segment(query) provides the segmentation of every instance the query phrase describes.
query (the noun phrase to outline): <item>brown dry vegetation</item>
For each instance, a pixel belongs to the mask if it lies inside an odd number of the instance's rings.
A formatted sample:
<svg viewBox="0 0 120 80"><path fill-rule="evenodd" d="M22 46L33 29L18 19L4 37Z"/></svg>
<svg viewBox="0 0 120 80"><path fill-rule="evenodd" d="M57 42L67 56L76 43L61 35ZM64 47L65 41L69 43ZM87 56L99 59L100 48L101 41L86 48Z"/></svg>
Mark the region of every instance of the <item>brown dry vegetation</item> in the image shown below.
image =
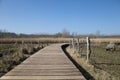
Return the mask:
<svg viewBox="0 0 120 80"><path fill-rule="evenodd" d="M99 42L97 43L105 42L118 43L120 43L120 38L92 38L91 41L94 42Z"/></svg>
<svg viewBox="0 0 120 80"><path fill-rule="evenodd" d="M34 42L39 43L37 42L44 43L58 43L67 42L71 39L69 38L2 38L1 40L0 38L0 42L4 43L2 42L6 43L7 41L7 43L12 42L10 43L18 42L18 43L23 41L26 42Z"/></svg>
<svg viewBox="0 0 120 80"><path fill-rule="evenodd" d="M105 42L106 43L120 43L120 38L90 38L91 42L101 43ZM80 42L86 42L86 38L80 38ZM76 37L75 40L77 41ZM72 39L72 38L71 37L71 39Z"/></svg>
<svg viewBox="0 0 120 80"><path fill-rule="evenodd" d="M44 43L40 44L32 43L25 43L21 44L15 43L9 43L8 45L7 41L5 44L4 42L2 43L1 41L0 46L0 76L4 75L6 73L10 70L14 68L15 66L19 64L34 53L46 46L49 44Z"/></svg>
<svg viewBox="0 0 120 80"><path fill-rule="evenodd" d="M2 38L1 37L0 42L17 42L15 41L19 42L23 41L28 42L33 42L31 41L35 42L39 42L37 41L42 42L55 42L53 43L58 42L58 43L65 42L70 42L68 41L73 39L71 38ZM116 43L120 42L120 38L91 38L91 41L94 42L99 42L97 43L105 42L109 42ZM80 38L81 43L82 41L86 41L86 38ZM76 37L75 40L77 41Z"/></svg>
<svg viewBox="0 0 120 80"><path fill-rule="evenodd" d="M86 53L87 53L86 49L87 51L86 46L86 38L82 38L84 39L80 39L80 50L79 54L76 47L78 46L75 46L75 49L71 48L71 50L68 46L67 50L70 55L70 57L71 55L76 62L77 60L77 64L78 63L96 79L94 80L119 80L120 78L120 64L119 66L120 62L120 56L119 58L120 54L119 55L120 51L120 38L94 38L90 39L92 43L91 44L91 54L90 61L89 65L86 61ZM106 49L106 46L110 43L115 43L116 45L116 50L114 51L106 51L105 47ZM81 53L84 56L80 56ZM77 39L76 40L77 42Z"/></svg>
<svg viewBox="0 0 120 80"><path fill-rule="evenodd" d="M79 54L76 52L74 52L74 49L70 49L68 46L67 49L66 49L70 56L81 66L92 76L93 76L95 80L119 80L119 78L116 78L108 73L106 71L94 68L94 66L90 64L87 63L85 58L81 58Z"/></svg>

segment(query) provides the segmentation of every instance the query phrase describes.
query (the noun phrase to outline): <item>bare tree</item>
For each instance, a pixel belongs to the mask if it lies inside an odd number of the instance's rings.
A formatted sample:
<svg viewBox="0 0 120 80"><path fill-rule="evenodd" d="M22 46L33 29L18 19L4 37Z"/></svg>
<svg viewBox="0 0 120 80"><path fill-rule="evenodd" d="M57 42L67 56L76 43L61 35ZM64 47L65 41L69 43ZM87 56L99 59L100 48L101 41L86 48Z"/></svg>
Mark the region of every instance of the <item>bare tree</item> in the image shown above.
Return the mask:
<svg viewBox="0 0 120 80"><path fill-rule="evenodd" d="M70 32L68 30L64 29L63 29L62 33L62 37L70 37Z"/></svg>

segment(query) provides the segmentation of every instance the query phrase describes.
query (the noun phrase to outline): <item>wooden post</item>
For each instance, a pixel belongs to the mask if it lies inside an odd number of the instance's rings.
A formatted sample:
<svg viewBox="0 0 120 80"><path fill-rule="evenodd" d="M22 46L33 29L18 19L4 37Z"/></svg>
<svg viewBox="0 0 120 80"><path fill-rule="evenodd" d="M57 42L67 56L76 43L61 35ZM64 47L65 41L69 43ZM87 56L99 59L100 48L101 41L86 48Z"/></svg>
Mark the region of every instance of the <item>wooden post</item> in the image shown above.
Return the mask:
<svg viewBox="0 0 120 80"><path fill-rule="evenodd" d="M23 50L24 46L24 40L22 40L21 50Z"/></svg>
<svg viewBox="0 0 120 80"><path fill-rule="evenodd" d="M40 46L40 41L38 39L38 46Z"/></svg>
<svg viewBox="0 0 120 80"><path fill-rule="evenodd" d="M24 45L24 41L22 39L22 48Z"/></svg>
<svg viewBox="0 0 120 80"><path fill-rule="evenodd" d="M79 39L78 37L77 49L78 49L78 54L80 51L80 46Z"/></svg>
<svg viewBox="0 0 120 80"><path fill-rule="evenodd" d="M74 50L75 48L74 37L72 40L72 46Z"/></svg>
<svg viewBox="0 0 120 80"><path fill-rule="evenodd" d="M75 54L75 46L74 37L72 40L72 47Z"/></svg>
<svg viewBox="0 0 120 80"><path fill-rule="evenodd" d="M70 48L72 48L72 41L70 39L69 44Z"/></svg>
<svg viewBox="0 0 120 80"><path fill-rule="evenodd" d="M86 37L87 43L87 62L89 63L90 56L91 52L90 44L90 40L89 37Z"/></svg>

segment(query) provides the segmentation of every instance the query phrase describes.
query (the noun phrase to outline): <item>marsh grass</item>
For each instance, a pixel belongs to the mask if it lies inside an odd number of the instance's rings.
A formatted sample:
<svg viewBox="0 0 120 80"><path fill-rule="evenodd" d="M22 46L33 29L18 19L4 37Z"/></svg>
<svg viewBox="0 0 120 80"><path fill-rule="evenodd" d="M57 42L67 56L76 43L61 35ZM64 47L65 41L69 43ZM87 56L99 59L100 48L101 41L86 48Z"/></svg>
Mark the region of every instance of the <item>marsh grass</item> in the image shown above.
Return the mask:
<svg viewBox="0 0 120 80"><path fill-rule="evenodd" d="M46 46L48 46L44 44L44 45L35 44L27 43L26 45L26 43L22 45L23 44L15 44L11 43L13 44L9 43L11 44L0 44L0 76L4 75L6 73L12 69L17 65L19 64L27 58L39 50Z"/></svg>
<svg viewBox="0 0 120 80"><path fill-rule="evenodd" d="M107 65L106 67L103 66L99 66L101 65L94 66L97 64L90 64L86 62L86 60L85 56L83 57L80 56L80 54L73 50L75 49L71 48L67 47L69 48L66 49L69 54L78 64L92 76L94 76L92 77L96 80L119 80L120 79L118 75L119 75L119 68L118 70L119 67L114 68L113 65L111 69L111 66L109 69ZM113 67L114 69L115 70L112 69ZM118 72L116 72L113 71L117 71ZM113 72L114 72L115 73L111 73ZM108 69L106 69L107 67ZM109 70L110 72L108 72ZM115 74L117 73L117 75Z"/></svg>
<svg viewBox="0 0 120 80"><path fill-rule="evenodd" d="M90 64L93 65L94 69L93 68L94 72L95 72L99 73L100 71L101 70L102 70L108 73L114 77L119 78L120 80L120 47L119 47L120 45L118 45L116 46L116 50L114 50L110 51L112 50L106 51L106 47L108 43L109 45L109 43L104 42L102 43L91 43L91 53L90 60ZM86 47L86 43L82 44L80 44L81 48L80 46L80 50L78 54L80 57L80 58L84 58L86 61L86 53L87 53L86 49L87 51ZM83 56L80 56L81 55Z"/></svg>
<svg viewBox="0 0 120 80"><path fill-rule="evenodd" d="M117 76L115 77L120 77L120 50L118 49L114 51L106 51L105 46L106 45L100 45L98 46L94 45L90 48L92 48L91 59L91 63L95 66L97 66L95 67L103 70L106 71L112 75Z"/></svg>

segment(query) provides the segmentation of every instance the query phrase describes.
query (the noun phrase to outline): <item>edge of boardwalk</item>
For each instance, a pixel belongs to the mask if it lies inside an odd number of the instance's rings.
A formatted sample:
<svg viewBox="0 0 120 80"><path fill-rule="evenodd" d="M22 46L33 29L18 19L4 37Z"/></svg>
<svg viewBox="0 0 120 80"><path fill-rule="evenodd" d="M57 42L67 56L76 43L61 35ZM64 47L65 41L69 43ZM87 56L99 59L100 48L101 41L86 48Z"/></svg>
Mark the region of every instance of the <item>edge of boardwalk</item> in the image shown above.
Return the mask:
<svg viewBox="0 0 120 80"><path fill-rule="evenodd" d="M66 47L70 46L68 45L70 44L65 44L61 46L62 49L66 55L72 62L79 70L82 74L87 80L95 80L94 77L89 74L83 67L79 65L80 64L76 62L69 54L66 50Z"/></svg>

